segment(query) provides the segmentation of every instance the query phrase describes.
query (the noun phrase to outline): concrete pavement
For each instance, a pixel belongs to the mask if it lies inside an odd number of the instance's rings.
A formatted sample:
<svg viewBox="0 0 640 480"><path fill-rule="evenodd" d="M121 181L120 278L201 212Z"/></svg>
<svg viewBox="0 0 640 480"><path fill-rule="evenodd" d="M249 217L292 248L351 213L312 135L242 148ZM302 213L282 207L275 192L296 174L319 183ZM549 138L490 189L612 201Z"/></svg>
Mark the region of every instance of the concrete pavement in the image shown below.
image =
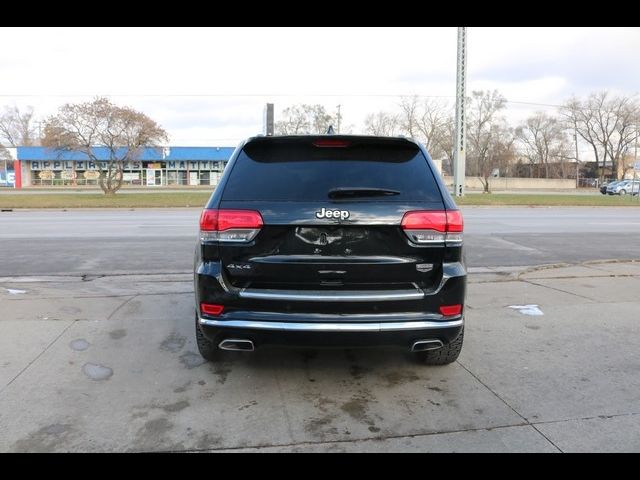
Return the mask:
<svg viewBox="0 0 640 480"><path fill-rule="evenodd" d="M549 451L640 451L640 325L637 320L640 303L640 262L588 263L554 268L476 268L470 277L465 344L459 361L447 367L426 367L415 363L407 353L395 349L309 350L265 348L250 354L229 352L216 364L204 363L197 353L193 335L193 298L190 274L22 277L0 277L0 451ZM537 304L544 316L532 316L510 307Z"/></svg>

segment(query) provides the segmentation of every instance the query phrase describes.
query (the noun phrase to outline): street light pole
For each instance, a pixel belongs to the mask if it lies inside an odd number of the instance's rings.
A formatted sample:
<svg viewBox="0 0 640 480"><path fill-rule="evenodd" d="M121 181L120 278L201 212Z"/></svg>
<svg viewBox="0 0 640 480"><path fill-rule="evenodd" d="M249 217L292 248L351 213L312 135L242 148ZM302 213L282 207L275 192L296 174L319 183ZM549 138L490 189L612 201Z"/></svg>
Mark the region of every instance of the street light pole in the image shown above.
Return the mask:
<svg viewBox="0 0 640 480"><path fill-rule="evenodd" d="M466 27L458 27L457 48L457 66L456 89L455 145L454 148L454 195L459 197L464 196L465 182L465 160L466 137L465 124L466 120L465 113L466 85Z"/></svg>

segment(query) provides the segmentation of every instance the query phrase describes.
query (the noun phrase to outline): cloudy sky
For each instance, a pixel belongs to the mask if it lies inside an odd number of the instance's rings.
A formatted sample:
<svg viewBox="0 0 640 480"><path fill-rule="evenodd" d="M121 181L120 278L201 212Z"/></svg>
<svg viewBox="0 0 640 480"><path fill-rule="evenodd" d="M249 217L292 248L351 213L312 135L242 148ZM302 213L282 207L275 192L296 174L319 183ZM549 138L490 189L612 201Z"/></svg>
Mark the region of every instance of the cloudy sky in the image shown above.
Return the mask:
<svg viewBox="0 0 640 480"><path fill-rule="evenodd" d="M12 47L0 49L0 105L34 106L39 115L52 114L61 103L89 100L96 95L108 95L114 102L140 108L169 131L173 145L214 145L235 146L242 138L261 132L264 103L275 103L277 112L295 103L320 103L333 112L339 104L345 123L357 134L367 113L396 108L401 95L438 96L453 103L455 91L456 27L431 28L27 28L1 28L0 45ZM515 123L537 109L553 109L545 106L561 103L572 95L583 95L602 89L631 94L640 91L640 28L541 28L468 27L468 90L497 89L509 100L508 117Z"/></svg>

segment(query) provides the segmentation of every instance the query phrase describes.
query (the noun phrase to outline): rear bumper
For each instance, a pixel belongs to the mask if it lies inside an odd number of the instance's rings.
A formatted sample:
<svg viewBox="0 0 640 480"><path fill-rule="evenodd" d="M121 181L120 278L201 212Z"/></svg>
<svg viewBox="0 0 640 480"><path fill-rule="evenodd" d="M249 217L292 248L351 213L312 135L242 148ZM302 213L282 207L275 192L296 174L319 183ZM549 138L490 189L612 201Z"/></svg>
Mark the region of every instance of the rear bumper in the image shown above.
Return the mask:
<svg viewBox="0 0 640 480"><path fill-rule="evenodd" d="M437 313L441 305L464 304L466 285L466 270L461 262L444 263L442 280L435 290L389 291L377 291L373 297L370 291L299 291L234 289L225 281L220 262L197 263L195 277L196 306L201 302L225 305L225 312L219 317L199 316L198 325L204 336L217 345L224 339L245 339L253 341L255 346L270 344L302 346L309 345L360 346L395 345L407 348L415 342L423 340L440 340L445 345L456 339L462 330L464 321L462 315L448 317Z"/></svg>
<svg viewBox="0 0 640 480"><path fill-rule="evenodd" d="M440 321L370 322L283 322L272 321L266 322L250 320L217 320L199 317L199 326L204 335L217 345L226 338L245 339L253 341L254 345L333 346L364 346L391 345L408 347L418 340L441 340L445 345L456 339L462 330L464 323L463 317L459 316Z"/></svg>
<svg viewBox="0 0 640 480"><path fill-rule="evenodd" d="M344 315L339 321L349 321L352 315L391 315L404 312L420 316L425 312L438 312L441 305L449 305L464 304L466 287L466 271L462 262L445 262L442 267L442 274L437 283L428 289L424 289L415 284L410 289L408 281L402 289L394 290L360 290L341 288L318 290L277 290L234 287L225 277L224 269L219 261L197 262L194 277L194 284L196 305L202 303L225 305L225 312L272 312L277 316L284 313L297 315L316 314L321 316ZM298 319L272 318L273 321L301 321ZM422 320L425 318L414 318L410 316L400 320ZM247 320L257 319L240 317L232 319ZM390 321L390 319L376 320L374 321ZM233 318L223 318L220 320L230 320Z"/></svg>

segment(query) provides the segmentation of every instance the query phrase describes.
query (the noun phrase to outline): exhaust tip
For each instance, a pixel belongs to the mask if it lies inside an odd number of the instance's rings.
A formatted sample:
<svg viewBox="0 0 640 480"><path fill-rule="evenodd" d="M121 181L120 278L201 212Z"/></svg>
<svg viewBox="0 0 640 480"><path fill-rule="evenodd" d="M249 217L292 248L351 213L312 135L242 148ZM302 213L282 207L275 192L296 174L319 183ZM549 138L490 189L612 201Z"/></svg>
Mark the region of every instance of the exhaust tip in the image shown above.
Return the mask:
<svg viewBox="0 0 640 480"><path fill-rule="evenodd" d="M223 350L236 351L254 351L255 349L253 342L251 340L241 339L224 339L217 347Z"/></svg>
<svg viewBox="0 0 640 480"><path fill-rule="evenodd" d="M411 347L411 352L419 352L423 351L436 350L443 347L443 342L439 340L421 340L413 343Z"/></svg>

